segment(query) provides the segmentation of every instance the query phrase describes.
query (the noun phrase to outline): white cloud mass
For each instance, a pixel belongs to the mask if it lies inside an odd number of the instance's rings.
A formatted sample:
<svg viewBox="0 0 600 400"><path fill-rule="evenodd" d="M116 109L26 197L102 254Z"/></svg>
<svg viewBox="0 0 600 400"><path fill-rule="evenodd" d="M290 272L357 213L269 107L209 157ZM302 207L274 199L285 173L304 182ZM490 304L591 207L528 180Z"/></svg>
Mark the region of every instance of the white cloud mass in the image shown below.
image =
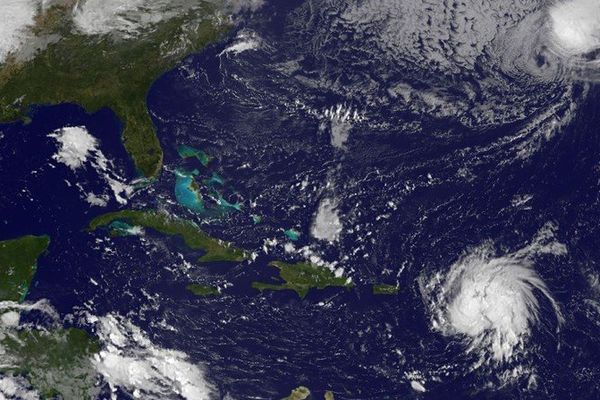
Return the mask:
<svg viewBox="0 0 600 400"><path fill-rule="evenodd" d="M571 0L560 3L558 3L550 9L549 13L553 30L557 43L566 51L572 53L585 53L600 48L600 1L596 0Z"/></svg>
<svg viewBox="0 0 600 400"><path fill-rule="evenodd" d="M11 53L17 50L20 46L28 37L28 27L32 25L37 11L37 1L33 0L0 0L0 64L5 61L6 57Z"/></svg>
<svg viewBox="0 0 600 400"><path fill-rule="evenodd" d="M507 362L513 358L516 350L523 349L533 325L540 321L540 293L554 309L559 325L562 320L562 314L548 287L535 270L534 257L540 254L564 255L567 247L553 240L555 226L547 224L538 234L531 244L518 251L502 256L494 256L492 243L485 243L462 256L452 265L446 273L438 273L421 288L432 312L432 327L447 336L463 336L468 342L468 352L479 352L481 362Z"/></svg>
<svg viewBox="0 0 600 400"><path fill-rule="evenodd" d="M214 398L215 389L206 379L204 373L200 367L191 363L185 353L174 350L161 348L150 341L144 331L124 318L110 314L99 318L92 316L87 319L96 323L98 336L105 347L94 359L92 363L113 389L117 387L128 392L136 398L163 400L168 399L182 398L188 400L206 400Z"/></svg>

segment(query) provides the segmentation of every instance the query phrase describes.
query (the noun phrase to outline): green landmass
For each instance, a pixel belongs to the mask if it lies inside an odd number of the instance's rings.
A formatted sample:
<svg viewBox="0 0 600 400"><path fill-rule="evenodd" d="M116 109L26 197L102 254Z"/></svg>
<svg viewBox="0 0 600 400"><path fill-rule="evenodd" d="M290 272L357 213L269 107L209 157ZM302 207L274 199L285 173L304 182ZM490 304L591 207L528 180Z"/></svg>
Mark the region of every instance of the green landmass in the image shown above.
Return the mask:
<svg viewBox="0 0 600 400"><path fill-rule="evenodd" d="M91 399L96 379L96 373L90 361L90 355L99 350L97 343L84 331L74 328L53 330L49 332L38 330L0 331L0 373L24 376L43 398L59 398L68 400ZM24 236L17 239L0 242L0 301L23 301L27 293L37 267L37 259L48 248L50 241L49 236Z"/></svg>
<svg viewBox="0 0 600 400"><path fill-rule="evenodd" d="M2 241L0 243L0 301L10 300L11 301L23 301L28 291L29 287L37 268L37 259L48 247L51 239L47 236L24 236L18 239Z"/></svg>
<svg viewBox="0 0 600 400"><path fill-rule="evenodd" d="M300 386L292 391L289 396L286 397L281 400L305 400L310 398L311 394L310 390L304 386Z"/></svg>
<svg viewBox="0 0 600 400"><path fill-rule="evenodd" d="M229 243L220 240L212 237L203 232L195 223L154 210L124 210L109 213L96 217L90 223L88 228L92 231L104 226L108 226L115 221L120 221L132 226L140 226L151 229L160 233L171 236L178 236L182 238L187 246L194 250L202 250L206 253L197 260L200 262L211 262L215 261L238 262L245 260L248 256L243 250L236 248Z"/></svg>
<svg viewBox="0 0 600 400"><path fill-rule="evenodd" d="M384 284L374 284L372 287L373 294L378 295L395 295L398 293L399 289L398 287L394 285Z"/></svg>
<svg viewBox="0 0 600 400"><path fill-rule="evenodd" d="M0 67L0 123L21 119L26 120L30 105L43 104L76 103L91 113L107 107L114 111L124 124L123 137L124 144L140 173L147 177L155 177L161 169L163 154L151 119L146 106L146 97L152 83L165 72L175 67L182 58L191 53L199 51L208 44L217 40L230 28L225 18L217 18L215 7L206 2L199 2L200 7L180 16L157 24L133 39L119 39L109 35L86 35L77 32L69 15L72 5L55 5L38 18L34 30L38 33L60 35L60 40L50 44L31 60L20 62L12 58Z"/></svg>
<svg viewBox="0 0 600 400"><path fill-rule="evenodd" d="M313 399L310 390L306 387L300 386L293 390L289 395L281 400L308 400ZM324 396L324 400L334 400L334 395L332 391L327 391Z"/></svg>
<svg viewBox="0 0 600 400"><path fill-rule="evenodd" d="M187 290L191 292L195 295L201 297L205 297L216 296L220 295L220 290L216 287L197 284L191 284L186 287Z"/></svg>
<svg viewBox="0 0 600 400"><path fill-rule="evenodd" d="M93 399L96 379L96 372L91 362L90 357L99 351L99 346L85 331L74 328L70 328L47 332L38 330L32 331L23 330L11 335L4 335L0 341L1 347L4 351L0 372L24 376L40 394L42 398L59 398L67 400Z"/></svg>
<svg viewBox="0 0 600 400"><path fill-rule="evenodd" d="M279 276L283 279L284 283L280 284L274 284L259 282L253 282L252 287L260 291L271 290L294 290L302 299L306 296L309 290L313 288L318 289L323 289L327 287L340 287L351 288L355 286L344 277L337 277L327 268L307 263L302 263L290 264L278 261L273 261L269 265L279 269Z"/></svg>

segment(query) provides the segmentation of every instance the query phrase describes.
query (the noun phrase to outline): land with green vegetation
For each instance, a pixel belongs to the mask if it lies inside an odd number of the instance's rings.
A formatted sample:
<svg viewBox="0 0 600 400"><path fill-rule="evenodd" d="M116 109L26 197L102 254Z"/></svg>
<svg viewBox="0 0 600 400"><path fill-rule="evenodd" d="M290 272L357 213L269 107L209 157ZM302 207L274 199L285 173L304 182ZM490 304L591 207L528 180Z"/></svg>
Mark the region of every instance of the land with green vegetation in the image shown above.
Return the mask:
<svg viewBox="0 0 600 400"><path fill-rule="evenodd" d="M289 396L286 397L281 400L304 400L308 399L311 395L311 393L309 389L303 386L301 386L291 391Z"/></svg>
<svg viewBox="0 0 600 400"><path fill-rule="evenodd" d="M220 295L220 290L216 287L197 284L191 284L186 287L186 289L195 295L201 297L207 297L216 296Z"/></svg>
<svg viewBox="0 0 600 400"><path fill-rule="evenodd" d="M384 284L374 284L372 287L373 294L378 295L395 295L398 293L399 289L398 287L394 285Z"/></svg>
<svg viewBox="0 0 600 400"><path fill-rule="evenodd" d="M99 351L99 345L84 331L74 328L68 328L49 332L38 330L31 331L25 330L19 331L14 335L5 335L0 342L0 346L4 351L1 372L24 376L39 393L44 399L57 398L68 400L94 399L96 372L91 362L91 356Z"/></svg>
<svg viewBox="0 0 600 400"><path fill-rule="evenodd" d="M37 269L37 261L40 255L48 248L50 241L49 236L24 236L18 239L2 241L0 243L0 301L10 300L11 301L23 301L28 292L29 286Z"/></svg>
<svg viewBox="0 0 600 400"><path fill-rule="evenodd" d="M200 262L214 262L218 261L231 262L241 262L248 258L246 252L231 245L231 244L212 237L205 233L194 223L190 221L169 215L165 213L153 210L125 210L109 213L96 217L90 222L89 229L93 231L101 227L108 227L113 221L120 221L132 226L141 226L169 236L180 236L190 249L205 251L204 255L197 260Z"/></svg>
<svg viewBox="0 0 600 400"><path fill-rule="evenodd" d="M291 391L290 395L281 400L309 400L314 399L310 391L307 387L301 386ZM334 395L332 391L327 391L324 396L324 400L334 400Z"/></svg>
<svg viewBox="0 0 600 400"><path fill-rule="evenodd" d="M92 399L91 390L95 388L96 373L91 365L90 356L99 350L97 343L84 331L75 328L63 329L56 329L48 331L36 329L21 330L0 326L0 352L2 360L0 364L0 373L24 376L43 398L60 398L68 400ZM23 301L28 291L37 267L37 261L40 255L47 250L51 239L47 236L24 236L17 239L0 242L0 301ZM17 312L8 308L6 312Z"/></svg>
<svg viewBox="0 0 600 400"><path fill-rule="evenodd" d="M355 286L344 277L337 277L327 268L307 263L302 263L290 264L278 261L273 261L269 265L279 269L279 276L285 282L280 284L275 284L259 282L253 282L252 287L260 291L271 290L277 291L282 290L290 290L295 291L302 299L306 296L310 289L323 289L329 287L338 287L351 288Z"/></svg>
<svg viewBox="0 0 600 400"><path fill-rule="evenodd" d="M163 153L146 106L146 97L152 83L165 72L175 67L182 58L219 39L229 28L226 18L217 18L214 5L198 2L204 6L192 10L183 15L161 22L134 38L120 39L110 35L87 35L77 32L70 16L72 5L55 5L37 19L34 31L39 34L58 35L59 40L50 44L31 60L19 61L13 57L0 67L0 122L26 120L31 105L41 104L76 103L91 113L107 107L115 112L124 125L123 136L124 144L139 172L147 177L155 177L161 169Z"/></svg>

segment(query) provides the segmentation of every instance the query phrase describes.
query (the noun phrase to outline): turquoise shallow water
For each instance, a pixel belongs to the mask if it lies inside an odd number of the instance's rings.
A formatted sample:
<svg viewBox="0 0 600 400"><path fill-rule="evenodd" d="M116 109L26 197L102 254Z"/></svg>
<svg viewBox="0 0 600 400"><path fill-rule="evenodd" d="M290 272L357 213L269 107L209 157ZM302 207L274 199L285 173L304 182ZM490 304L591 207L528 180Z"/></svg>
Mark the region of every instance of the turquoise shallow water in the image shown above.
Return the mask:
<svg viewBox="0 0 600 400"><path fill-rule="evenodd" d="M299 240L300 234L299 232L294 229L289 229L284 232L285 234L290 240L295 241Z"/></svg>
<svg viewBox="0 0 600 400"><path fill-rule="evenodd" d="M205 210L204 202L200 193L194 186L194 176L198 173L197 171L189 172L179 170L176 171L175 196L178 203L191 210L197 212L204 212Z"/></svg>
<svg viewBox="0 0 600 400"><path fill-rule="evenodd" d="M187 145L180 145L177 150L180 157L183 159L192 157L197 159L203 166L207 166L211 161L211 157L203 151Z"/></svg>
<svg viewBox="0 0 600 400"><path fill-rule="evenodd" d="M220 195L219 196L217 203L222 211L226 212L235 211L241 211L242 207L240 203L236 202L237 203L231 203L226 200Z"/></svg>
<svg viewBox="0 0 600 400"><path fill-rule="evenodd" d="M134 227L124 222L117 220L118 221L113 221L109 226L111 229L119 235L128 235L132 233Z"/></svg>
<svg viewBox="0 0 600 400"><path fill-rule="evenodd" d="M214 173L213 174L210 178L205 180L204 183L208 186L213 186L218 185L223 186L224 184L224 180L218 174Z"/></svg>
<svg viewBox="0 0 600 400"><path fill-rule="evenodd" d="M208 169L202 168L207 173L202 175L206 176L209 172L211 176L204 179L200 177L201 173L197 168L190 171L180 168L175 171L176 178L175 187L175 194L177 202L181 205L197 213L204 215L216 216L227 214L231 212L241 211L242 205L238 202L231 202L225 199L223 193L225 189L225 181L220 175L213 171L212 174ZM202 151L186 145L180 145L178 148L178 154L182 159L191 158L196 158L205 168L210 164L211 156Z"/></svg>

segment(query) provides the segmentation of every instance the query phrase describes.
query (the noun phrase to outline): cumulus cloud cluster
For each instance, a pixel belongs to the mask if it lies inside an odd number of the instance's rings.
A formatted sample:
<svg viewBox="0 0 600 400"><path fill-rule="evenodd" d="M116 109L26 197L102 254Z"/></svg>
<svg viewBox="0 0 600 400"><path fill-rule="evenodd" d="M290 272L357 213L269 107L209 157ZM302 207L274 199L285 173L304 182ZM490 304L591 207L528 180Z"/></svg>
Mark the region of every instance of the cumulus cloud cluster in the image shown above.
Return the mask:
<svg viewBox="0 0 600 400"><path fill-rule="evenodd" d="M29 388L29 383L24 378L16 376L0 376L0 400L14 399L27 400L39 400L40 396L36 391Z"/></svg>
<svg viewBox="0 0 600 400"><path fill-rule="evenodd" d="M167 399L206 400L214 398L215 389L207 380L202 369L189 361L187 355L179 351L162 348L151 342L143 331L128 320L116 315L111 314L98 318L91 315L88 319L97 326L97 332L104 349L94 358L93 363L96 368L112 388L120 388L136 398L153 399L162 400Z"/></svg>
<svg viewBox="0 0 600 400"><path fill-rule="evenodd" d="M99 152L97 139L90 134L84 126L72 127L68 126L57 130L48 136L56 139L60 146L57 153L52 157L56 160L66 165L73 170L77 169L87 162L88 158L94 153Z"/></svg>
<svg viewBox="0 0 600 400"><path fill-rule="evenodd" d="M59 129L47 135L56 140L58 147L57 152L53 155L53 159L58 162L67 166L74 172L89 165L102 177L113 193L115 200L121 204L127 204L128 198L133 193L133 187L127 184L126 180L117 173L113 162L106 157L100 149L100 142L93 136L92 136L84 126L68 126ZM90 204L98 206L106 206L108 197L104 194L99 196L93 193L88 193L84 196ZM78 185L81 190L82 185Z"/></svg>
<svg viewBox="0 0 600 400"><path fill-rule="evenodd" d="M311 235L316 239L328 241L332 243L338 241L343 228L343 227L339 214L337 201L334 199L324 198L321 202L315 215L311 229Z"/></svg>
<svg viewBox="0 0 600 400"><path fill-rule="evenodd" d="M513 1L475 0L455 2L416 0L369 0L362 2L356 2L343 13L342 20L347 22L351 30L374 36L376 45L399 62L411 62L427 66L431 69L455 72L462 68L472 69L477 59L495 37L517 24L523 17L539 6L540 1L536 0Z"/></svg>

